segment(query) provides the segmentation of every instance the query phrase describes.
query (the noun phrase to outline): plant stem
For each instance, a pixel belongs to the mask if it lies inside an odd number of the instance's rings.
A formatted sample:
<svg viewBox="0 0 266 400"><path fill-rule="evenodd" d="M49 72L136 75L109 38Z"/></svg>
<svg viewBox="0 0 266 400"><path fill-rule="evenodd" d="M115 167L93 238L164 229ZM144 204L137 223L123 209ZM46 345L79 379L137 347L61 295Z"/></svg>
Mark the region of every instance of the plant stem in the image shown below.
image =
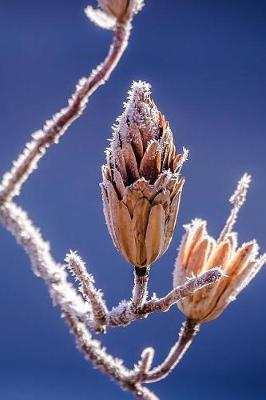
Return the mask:
<svg viewBox="0 0 266 400"><path fill-rule="evenodd" d="M164 379L176 366L181 360L183 356L188 349L192 342L193 338L199 330L200 324L194 320L188 319L183 323L181 330L179 334L179 338L176 344L173 346L165 360L157 367L153 369L147 373L146 377L143 378L143 382L149 383L158 381Z"/></svg>
<svg viewBox="0 0 266 400"><path fill-rule="evenodd" d="M150 268L148 267L134 267L134 285L132 293L132 298L131 305L134 310L136 310L140 308L142 308L146 301L148 293L147 289L148 285L149 277L149 272Z"/></svg>
<svg viewBox="0 0 266 400"><path fill-rule="evenodd" d="M22 186L32 172L36 169L38 161L43 157L48 147L53 143L57 143L60 138L71 124L75 120L80 116L85 109L89 98L96 90L100 85L104 84L118 63L127 46L132 23L129 21L125 23L117 23L114 37L107 56L103 62L96 69L92 71L88 78L82 78L76 87L76 90L69 101L67 106L54 115L50 120L46 122L41 131L35 133L31 142L27 143L24 149L17 159L14 163L10 171L5 174L0 185L0 206L6 202L11 200L14 196L19 194Z"/></svg>

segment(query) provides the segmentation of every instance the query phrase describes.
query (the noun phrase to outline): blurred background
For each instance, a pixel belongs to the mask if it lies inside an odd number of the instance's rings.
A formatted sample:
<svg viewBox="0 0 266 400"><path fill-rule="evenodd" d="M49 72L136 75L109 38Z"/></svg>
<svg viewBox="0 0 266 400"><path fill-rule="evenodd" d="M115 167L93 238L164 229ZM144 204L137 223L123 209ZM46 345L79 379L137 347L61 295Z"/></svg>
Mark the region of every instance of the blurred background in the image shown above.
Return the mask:
<svg viewBox="0 0 266 400"><path fill-rule="evenodd" d="M183 231L182 225L195 217L207 219L210 234L217 236L229 211L228 198L245 170L253 175L253 181L247 202L241 211L237 227L240 243L257 237L262 252L266 250L266 191L265 187L266 113L265 93L266 87L266 2L258 0L189 1L185 0L146 0L146 6L135 19L129 47L109 82L93 96L84 115L74 123L58 145L51 148L25 186L18 202L25 207L52 245L53 256L62 261L69 248L78 250L96 279L98 287L103 288L109 306L131 295L132 271L115 249L108 234L103 215L99 185L101 179L100 168L105 161L104 150L111 135L111 126L122 111L122 105L132 80L146 80L151 83L154 100L170 122L178 148L185 146L190 149L190 157L183 170L186 180L179 218L173 241L169 250L152 269L149 291L162 295L171 288L173 264ZM6 171L33 131L41 127L44 121L64 105L79 78L89 73L104 57L112 37L111 33L96 27L86 19L83 10L88 2L84 0L8 1L0 0L0 114L0 173ZM0 227L0 248L1 260L0 291L1 316L0 329L0 400L70 400L131 399L131 394L121 392L118 387L84 361L57 310L53 308L44 283L32 275L28 259L9 234ZM216 320L203 326L191 349L168 379L152 386L162 399L198 400L203 399L232 400L265 399L266 395L266 319L266 273L265 268L233 304ZM154 346L156 352L155 363L160 362L176 340L183 317L174 306L167 314L152 316L125 329L110 330L101 340L112 354L124 358L128 366L132 366L145 346Z"/></svg>

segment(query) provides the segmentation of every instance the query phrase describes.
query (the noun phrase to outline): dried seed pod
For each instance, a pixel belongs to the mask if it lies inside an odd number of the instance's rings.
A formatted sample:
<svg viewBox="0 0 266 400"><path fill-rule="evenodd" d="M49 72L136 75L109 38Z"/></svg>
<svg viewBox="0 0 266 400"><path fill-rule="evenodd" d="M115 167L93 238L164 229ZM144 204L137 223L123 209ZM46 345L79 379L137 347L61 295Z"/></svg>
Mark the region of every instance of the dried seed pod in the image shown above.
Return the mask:
<svg viewBox="0 0 266 400"><path fill-rule="evenodd" d="M103 181L101 185L105 217L109 232L115 245L129 263L139 267L149 266L167 250L171 241L176 221L184 178L180 176L180 170L187 157L187 150L184 149L182 154L176 154L172 133L168 124L150 97L150 86L144 82L133 82L124 111L113 129L113 136L110 146L106 151L107 162L102 169Z"/></svg>
<svg viewBox="0 0 266 400"><path fill-rule="evenodd" d="M241 247L237 248L237 235L232 230L240 208L245 200L246 194L250 181L250 177L246 173L239 182L237 189L230 201L233 205L233 207L220 236L216 242L208 233L206 228L207 222L197 219L185 226L186 232L180 246L174 272L174 288L180 285L193 275L198 275L214 267L220 267L224 273L224 277L219 280L217 284L200 289L192 295L185 298L178 303L178 307L188 318L201 323L217 318L227 306L249 283L266 262L266 253L258 258L258 246L255 240L243 244Z"/></svg>
<svg viewBox="0 0 266 400"><path fill-rule="evenodd" d="M101 9L108 15L114 18L118 21L120 22L124 22L128 20L129 19L141 9L143 5L143 0L98 0L98 3Z"/></svg>

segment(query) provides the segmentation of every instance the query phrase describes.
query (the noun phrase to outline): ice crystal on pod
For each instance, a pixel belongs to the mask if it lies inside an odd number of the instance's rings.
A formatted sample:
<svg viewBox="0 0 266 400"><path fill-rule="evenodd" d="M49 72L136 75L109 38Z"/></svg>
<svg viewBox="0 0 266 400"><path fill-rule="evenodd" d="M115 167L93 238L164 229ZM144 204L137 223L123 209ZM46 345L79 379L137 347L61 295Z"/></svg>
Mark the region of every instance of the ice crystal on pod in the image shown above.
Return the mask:
<svg viewBox="0 0 266 400"><path fill-rule="evenodd" d="M187 150L177 155L170 126L151 98L150 85L145 82L139 81L133 83L129 92L127 101L124 105L124 111L113 128L113 136L109 147L106 152L107 163L103 167L102 172L103 176L102 191L105 217L109 231L115 245L129 262L135 266L146 267L150 265L166 251L170 244L175 226L184 179L180 174L182 166L187 157Z"/></svg>

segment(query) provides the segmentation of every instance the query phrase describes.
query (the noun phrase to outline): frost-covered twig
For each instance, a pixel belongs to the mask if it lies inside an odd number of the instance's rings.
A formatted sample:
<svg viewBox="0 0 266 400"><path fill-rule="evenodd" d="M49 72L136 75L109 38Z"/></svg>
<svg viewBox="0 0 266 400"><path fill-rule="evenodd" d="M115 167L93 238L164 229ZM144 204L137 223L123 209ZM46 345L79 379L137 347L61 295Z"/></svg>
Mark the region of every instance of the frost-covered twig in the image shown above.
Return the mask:
<svg viewBox="0 0 266 400"><path fill-rule="evenodd" d="M148 293L147 289L149 278L149 267L143 268L135 267L134 272L134 288L133 286L131 305L134 311L140 308L145 304L147 297Z"/></svg>
<svg viewBox="0 0 266 400"><path fill-rule="evenodd" d="M44 280L47 285L54 304L60 307L63 311L71 313L79 320L93 327L94 324L91 307L88 303L85 303L77 293L74 287L67 280L67 275L64 269L64 266L56 262L51 255L49 243L44 240L38 228L34 226L25 211L14 203L10 202L0 208L0 223L10 231L17 241L23 248L30 258L33 270L36 275Z"/></svg>
<svg viewBox="0 0 266 400"><path fill-rule="evenodd" d="M76 279L79 281L80 285L79 289L82 294L84 299L91 305L92 311L94 317L95 325L95 330L99 332L105 331L106 319L108 312L106 305L103 299L103 295L101 291L95 288L94 283L94 277L87 272L85 264L79 255L75 252L70 251L66 256L65 260L67 267Z"/></svg>
<svg viewBox="0 0 266 400"><path fill-rule="evenodd" d="M214 283L218 281L223 275L222 271L218 268L213 268L197 277L192 278L190 279L182 285L173 289L169 294L160 299L153 299L144 305L140 312L145 314L157 311L161 311L163 312L168 311L171 306L176 303L180 300L190 295L199 289Z"/></svg>
<svg viewBox="0 0 266 400"><path fill-rule="evenodd" d="M42 129L36 132L32 136L32 140L27 144L17 160L13 162L13 166L10 171L4 174L0 187L0 205L13 198L14 196L19 194L22 186L29 176L37 166L38 162L44 155L48 147L54 143L58 143L60 137L64 134L71 123L81 115L85 108L89 98L99 86L105 83L116 66L128 44L128 40L131 28L131 21L129 20L123 23L117 23L115 29L114 39L107 56L103 63L98 66L87 78L82 78L76 86L76 90L68 102L68 105L57 113L49 120L45 124Z"/></svg>
<svg viewBox="0 0 266 400"><path fill-rule="evenodd" d="M192 294L197 290L214 283L218 281L223 275L220 268L214 268L196 277L190 279L182 285L173 290L161 299L154 298L147 302L141 307L137 309L134 308L131 301L127 302L123 301L109 312L106 325L115 327L118 326L125 326L139 319L145 318L151 313L159 311L166 311L180 300Z"/></svg>
<svg viewBox="0 0 266 400"><path fill-rule="evenodd" d="M154 355L154 349L150 347L149 347L145 349L144 349L141 355L141 357L138 363L135 367L135 369L132 375L132 378L137 382L142 382L145 378L151 367L153 361Z"/></svg>
<svg viewBox="0 0 266 400"><path fill-rule="evenodd" d="M124 366L122 360L115 358L108 354L99 341L92 339L90 334L83 324L74 319L70 314L65 313L64 318L70 327L71 330L75 337L78 348L85 354L85 358L93 364L98 369L119 383L121 387L132 392L135 395L136 399L147 400L159 400L155 394L145 387L141 386L140 380L136 381L132 380L132 372Z"/></svg>
<svg viewBox="0 0 266 400"><path fill-rule="evenodd" d="M164 379L175 367L180 361L192 342L193 338L199 330L200 324L192 320L188 319L183 323L181 330L179 334L179 338L177 342L171 349L168 355L164 361L160 365L155 368L151 370L145 375L142 376L142 382L150 383L158 381Z"/></svg>
<svg viewBox="0 0 266 400"><path fill-rule="evenodd" d="M230 214L220 235L218 242L219 242L223 241L226 237L232 230L234 226L238 216L238 214L242 206L245 202L247 193L251 182L251 175L245 173L240 180L235 191L231 197L230 197L229 201L233 206L231 210Z"/></svg>

